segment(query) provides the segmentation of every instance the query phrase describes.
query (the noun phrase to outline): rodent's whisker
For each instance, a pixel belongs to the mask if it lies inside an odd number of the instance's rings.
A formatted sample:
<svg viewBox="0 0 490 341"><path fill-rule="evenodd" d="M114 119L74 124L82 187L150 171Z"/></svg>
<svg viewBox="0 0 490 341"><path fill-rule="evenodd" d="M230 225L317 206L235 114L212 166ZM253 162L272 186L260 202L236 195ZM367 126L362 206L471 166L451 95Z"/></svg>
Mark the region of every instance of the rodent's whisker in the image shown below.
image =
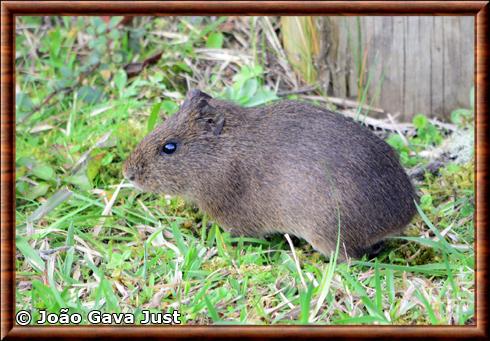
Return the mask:
<svg viewBox="0 0 490 341"><path fill-rule="evenodd" d="M123 188L135 188L137 187L133 184L129 182L128 183L124 183L120 186L116 185L112 185L108 187L110 188L114 188L118 187Z"/></svg>

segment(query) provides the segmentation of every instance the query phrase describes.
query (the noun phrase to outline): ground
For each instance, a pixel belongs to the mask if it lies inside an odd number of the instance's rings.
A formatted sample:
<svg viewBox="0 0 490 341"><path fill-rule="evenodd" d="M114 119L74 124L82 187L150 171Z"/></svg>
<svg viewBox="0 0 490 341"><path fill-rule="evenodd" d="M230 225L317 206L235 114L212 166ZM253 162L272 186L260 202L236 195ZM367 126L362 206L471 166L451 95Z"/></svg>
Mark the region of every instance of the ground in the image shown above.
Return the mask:
<svg viewBox="0 0 490 341"><path fill-rule="evenodd" d="M198 87L210 94L249 106L264 103L281 96L300 100L302 95L294 85L298 80L284 58L275 48L281 39L276 18L202 18L198 17L160 18L145 17L122 21L122 17L18 17L16 25L16 309L33 311L35 321L41 309L57 313L62 307L84 315L95 309L107 312L133 312L139 320L142 310L180 312L183 324L474 324L474 179L473 156L465 162L446 162L436 174L424 174L415 184L421 197L418 214L403 236L389 239L388 246L377 258L356 260L338 264L314 251L306 242L294 239L292 245L281 235L263 239L232 237L194 207L180 198L138 193L122 180L122 163L140 139L166 116L175 113L189 87ZM405 167L412 169L429 163L423 152L441 146L449 134L427 120L430 113L414 117L411 134L388 133L387 140L398 152ZM461 109L454 114L452 126L459 130L472 127L473 109ZM325 99L317 102L339 111L344 109ZM299 88L323 98L305 85ZM359 107L356 114L369 115Z"/></svg>

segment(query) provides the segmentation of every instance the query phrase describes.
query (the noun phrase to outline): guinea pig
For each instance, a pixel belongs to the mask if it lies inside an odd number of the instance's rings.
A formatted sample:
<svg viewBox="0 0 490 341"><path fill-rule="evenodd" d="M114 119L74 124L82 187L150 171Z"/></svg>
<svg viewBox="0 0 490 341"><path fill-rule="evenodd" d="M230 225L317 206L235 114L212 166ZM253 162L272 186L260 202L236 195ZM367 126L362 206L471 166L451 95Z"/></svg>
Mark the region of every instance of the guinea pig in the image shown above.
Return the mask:
<svg viewBox="0 0 490 341"><path fill-rule="evenodd" d="M142 140L125 162L123 175L142 191L180 196L195 204L234 236L262 236L274 233L290 234L305 239L316 250L327 256L336 249L338 234L340 230L341 259L348 257L359 258L389 235L400 233L415 215L417 198L412 184L393 149L369 130L353 120L342 115L308 103L285 100L258 107L244 108L226 101L216 99L198 90L191 90L176 115L169 117Z"/></svg>

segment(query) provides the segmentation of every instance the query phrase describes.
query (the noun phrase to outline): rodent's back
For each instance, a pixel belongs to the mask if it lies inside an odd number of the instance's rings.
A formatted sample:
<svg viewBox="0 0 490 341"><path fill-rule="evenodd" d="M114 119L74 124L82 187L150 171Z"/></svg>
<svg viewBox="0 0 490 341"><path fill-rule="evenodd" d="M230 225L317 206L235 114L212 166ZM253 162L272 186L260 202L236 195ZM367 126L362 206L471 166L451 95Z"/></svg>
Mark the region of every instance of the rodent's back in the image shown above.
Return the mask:
<svg viewBox="0 0 490 341"><path fill-rule="evenodd" d="M338 213L340 213L340 223L346 237L368 245L391 233L398 232L410 221L415 212L414 200L416 196L412 184L401 166L395 153L389 145L360 124L339 114L306 103L291 101L282 101L270 105L244 110L242 114L247 116L241 134L237 139L241 143L237 146L243 167L241 177L255 182L252 187L256 190L249 199L261 202L265 211L260 214L269 215L269 224L276 224L275 228L284 228L286 232L295 233L297 228L310 229L309 224L327 224L331 235L336 235ZM271 216L271 212L277 212L279 216Z"/></svg>

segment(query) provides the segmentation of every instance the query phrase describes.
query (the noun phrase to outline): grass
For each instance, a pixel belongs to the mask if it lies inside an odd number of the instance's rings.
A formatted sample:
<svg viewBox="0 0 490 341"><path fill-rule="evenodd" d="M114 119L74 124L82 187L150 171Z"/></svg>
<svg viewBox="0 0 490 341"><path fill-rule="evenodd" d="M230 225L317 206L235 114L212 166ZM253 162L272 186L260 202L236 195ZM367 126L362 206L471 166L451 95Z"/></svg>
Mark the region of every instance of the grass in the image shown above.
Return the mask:
<svg viewBox="0 0 490 341"><path fill-rule="evenodd" d="M417 186L422 195L418 216L410 225L405 236L390 239L390 247L375 259L362 259L339 264L327 260L302 241L273 236L266 239L233 238L191 205L179 198L137 193L122 183L121 165L139 140L166 116L176 112L189 84L223 98L232 99L244 105L256 105L277 98L272 89L277 71L252 62L257 55L264 56L268 44L258 44L264 37L256 37L253 46L243 46L244 36L266 34L265 20L228 21L226 17L214 21L207 18L136 18L131 26L117 27L120 18L112 18L108 23L99 17L17 17L16 34L17 127L16 132L16 309L32 310L35 321L41 309L57 313L62 307L81 314L85 324L88 311L98 309L107 312L133 312L139 321L143 308L155 311L179 311L185 324L470 324L474 317L474 171L472 163L460 165L450 164L437 176L428 176ZM437 134L418 117L420 133L429 132L410 146L392 138L392 145L404 154L404 164L414 166L424 161L415 154L432 144ZM163 50L162 58L132 78L127 77L123 66L146 59Z"/></svg>

